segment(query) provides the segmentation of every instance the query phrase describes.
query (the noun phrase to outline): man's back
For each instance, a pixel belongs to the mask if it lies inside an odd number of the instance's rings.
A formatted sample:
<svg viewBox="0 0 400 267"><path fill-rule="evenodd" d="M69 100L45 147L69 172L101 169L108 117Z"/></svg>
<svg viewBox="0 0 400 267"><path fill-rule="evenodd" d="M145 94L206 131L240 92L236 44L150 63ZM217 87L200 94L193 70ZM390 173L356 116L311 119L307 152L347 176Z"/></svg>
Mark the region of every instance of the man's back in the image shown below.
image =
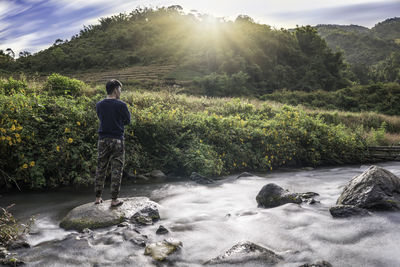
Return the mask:
<svg viewBox="0 0 400 267"><path fill-rule="evenodd" d="M114 138L123 140L124 134L124 125L130 124L130 114L128 109L125 103L117 99L109 99L107 98L100 101L96 104L96 110L100 123L99 129L98 131L99 135L99 139L108 138Z"/></svg>

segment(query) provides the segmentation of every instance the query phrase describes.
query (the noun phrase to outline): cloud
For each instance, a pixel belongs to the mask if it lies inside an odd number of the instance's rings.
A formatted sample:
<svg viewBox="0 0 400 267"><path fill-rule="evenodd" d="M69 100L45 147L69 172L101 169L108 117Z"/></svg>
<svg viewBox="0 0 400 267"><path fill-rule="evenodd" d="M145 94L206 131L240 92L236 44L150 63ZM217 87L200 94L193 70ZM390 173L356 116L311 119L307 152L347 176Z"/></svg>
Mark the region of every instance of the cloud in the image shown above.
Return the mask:
<svg viewBox="0 0 400 267"><path fill-rule="evenodd" d="M266 15L279 23L289 25L292 27L297 24L301 25L332 24L355 24L368 27L373 27L378 22L388 18L398 16L400 13L400 1L378 1L380 2L360 3L361 4L344 5L339 7L311 9L298 12L282 12Z"/></svg>

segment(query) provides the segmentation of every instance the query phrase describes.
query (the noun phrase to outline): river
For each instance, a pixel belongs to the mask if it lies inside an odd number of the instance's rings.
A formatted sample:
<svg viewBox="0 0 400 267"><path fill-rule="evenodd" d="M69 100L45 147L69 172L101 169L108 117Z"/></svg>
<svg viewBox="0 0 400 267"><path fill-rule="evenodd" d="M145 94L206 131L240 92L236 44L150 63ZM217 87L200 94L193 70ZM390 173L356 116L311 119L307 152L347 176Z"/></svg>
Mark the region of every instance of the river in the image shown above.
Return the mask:
<svg viewBox="0 0 400 267"><path fill-rule="evenodd" d="M199 266L206 261L223 253L240 241L250 241L270 249L284 256L285 260L280 266L298 266L304 263L312 263L318 260L326 260L334 266L372 266L387 267L400 266L400 212L375 212L369 217L342 219L333 219L329 212L329 207L334 205L344 186L351 178L367 169L369 165L350 165L352 166L325 167L308 170L293 169L270 172L237 179L233 175L210 186L200 185L188 180L153 184L126 185L121 188L121 197L145 196L160 204L161 221L142 229L142 233L150 235L155 232L160 224L170 230L170 236L183 242L183 247L172 266ZM77 206L95 200L91 189L77 191L64 189L47 192L38 192L6 194L0 198L0 207L15 203L11 211L18 219L25 220L35 214L36 222L33 228L33 234L27 237L32 248L19 250L20 258L30 266L155 266L150 258L143 255L143 249L126 242L119 243L113 246L102 244L86 246L60 241L73 232L61 229L58 225L61 219L68 211ZM311 191L320 194L318 204L288 204L270 209L258 208L255 197L266 183L275 183L293 192L306 192ZM400 162L385 162L378 164L400 177ZM245 266L263 266L253 263ZM158 236L159 241L166 237ZM108 190L103 195L108 196Z"/></svg>

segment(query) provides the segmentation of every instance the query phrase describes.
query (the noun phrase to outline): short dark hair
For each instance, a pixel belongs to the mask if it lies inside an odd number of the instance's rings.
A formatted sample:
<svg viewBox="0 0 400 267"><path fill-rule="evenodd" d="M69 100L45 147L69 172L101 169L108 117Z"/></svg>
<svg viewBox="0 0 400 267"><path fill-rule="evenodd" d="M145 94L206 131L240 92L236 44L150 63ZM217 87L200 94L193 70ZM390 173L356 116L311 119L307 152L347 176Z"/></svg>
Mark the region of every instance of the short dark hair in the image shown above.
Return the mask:
<svg viewBox="0 0 400 267"><path fill-rule="evenodd" d="M122 83L119 81L115 79L111 79L113 80L109 80L106 84L106 90L108 95L111 95L116 88L121 87L122 87Z"/></svg>

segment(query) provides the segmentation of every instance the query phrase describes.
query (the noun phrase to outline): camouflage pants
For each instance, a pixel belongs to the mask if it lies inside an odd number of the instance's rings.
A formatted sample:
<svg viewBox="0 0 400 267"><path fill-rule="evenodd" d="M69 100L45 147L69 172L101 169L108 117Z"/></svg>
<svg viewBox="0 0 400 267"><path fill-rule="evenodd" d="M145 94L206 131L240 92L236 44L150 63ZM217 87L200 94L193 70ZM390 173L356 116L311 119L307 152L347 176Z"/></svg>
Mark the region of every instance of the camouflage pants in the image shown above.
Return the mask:
<svg viewBox="0 0 400 267"><path fill-rule="evenodd" d="M118 198L119 194L122 175L125 157L125 148L124 141L122 140L110 138L105 138L98 141L98 161L95 180L95 189L96 197L101 197L103 192L106 175L107 168L110 163L111 165L111 195L112 199Z"/></svg>

